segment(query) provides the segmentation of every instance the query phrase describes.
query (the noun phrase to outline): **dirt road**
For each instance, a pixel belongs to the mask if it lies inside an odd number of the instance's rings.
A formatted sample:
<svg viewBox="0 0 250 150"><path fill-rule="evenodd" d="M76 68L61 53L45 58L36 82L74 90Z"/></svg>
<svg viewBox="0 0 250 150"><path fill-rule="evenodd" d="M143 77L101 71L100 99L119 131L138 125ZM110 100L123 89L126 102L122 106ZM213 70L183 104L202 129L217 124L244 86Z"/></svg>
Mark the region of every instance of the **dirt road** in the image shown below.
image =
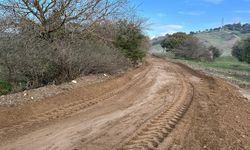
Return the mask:
<svg viewBox="0 0 250 150"><path fill-rule="evenodd" d="M192 150L207 149L215 150L218 149L250 149L250 105L245 98L241 96L236 88L219 79L208 77L192 70L186 66L165 61L157 58L149 57L146 65L142 67L115 78L99 83L94 84L61 94L33 104L27 104L23 106L13 107L0 107L0 150L16 149L21 150L78 150L143 149L188 149Z"/></svg>

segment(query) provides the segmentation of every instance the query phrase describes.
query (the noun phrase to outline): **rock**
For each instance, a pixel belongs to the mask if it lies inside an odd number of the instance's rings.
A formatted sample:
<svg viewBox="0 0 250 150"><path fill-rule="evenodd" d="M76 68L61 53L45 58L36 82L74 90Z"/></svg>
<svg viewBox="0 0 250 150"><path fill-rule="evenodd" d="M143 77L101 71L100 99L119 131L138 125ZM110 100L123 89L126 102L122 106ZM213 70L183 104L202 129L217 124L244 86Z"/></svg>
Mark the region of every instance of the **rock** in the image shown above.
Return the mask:
<svg viewBox="0 0 250 150"><path fill-rule="evenodd" d="M78 82L76 80L72 80L72 83L76 84Z"/></svg>

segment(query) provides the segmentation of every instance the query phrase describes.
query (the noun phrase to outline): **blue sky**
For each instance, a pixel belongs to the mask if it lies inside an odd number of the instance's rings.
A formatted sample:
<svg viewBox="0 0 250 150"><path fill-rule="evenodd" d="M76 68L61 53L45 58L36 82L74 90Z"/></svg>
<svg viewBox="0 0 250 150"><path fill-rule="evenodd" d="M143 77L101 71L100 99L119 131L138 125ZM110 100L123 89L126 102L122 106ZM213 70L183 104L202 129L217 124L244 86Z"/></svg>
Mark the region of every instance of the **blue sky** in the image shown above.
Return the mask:
<svg viewBox="0 0 250 150"><path fill-rule="evenodd" d="M221 26L223 17L225 24L230 23L242 22L243 23L250 22L250 0L135 0L131 2L138 6L138 11L140 15L144 17L149 19L149 29L147 33L151 38L157 36L163 35L167 33L172 33L180 31L186 32L202 30L215 27Z"/></svg>

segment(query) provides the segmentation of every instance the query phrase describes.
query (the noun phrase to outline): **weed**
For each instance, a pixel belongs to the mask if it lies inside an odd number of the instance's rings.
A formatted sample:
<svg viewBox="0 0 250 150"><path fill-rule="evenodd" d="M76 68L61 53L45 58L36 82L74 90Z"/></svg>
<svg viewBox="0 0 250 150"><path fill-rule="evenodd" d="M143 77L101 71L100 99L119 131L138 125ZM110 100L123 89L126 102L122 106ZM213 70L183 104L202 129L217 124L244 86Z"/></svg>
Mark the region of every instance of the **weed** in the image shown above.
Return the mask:
<svg viewBox="0 0 250 150"><path fill-rule="evenodd" d="M11 84L5 81L0 80L0 95L4 95L9 93L10 91L11 93L12 88Z"/></svg>

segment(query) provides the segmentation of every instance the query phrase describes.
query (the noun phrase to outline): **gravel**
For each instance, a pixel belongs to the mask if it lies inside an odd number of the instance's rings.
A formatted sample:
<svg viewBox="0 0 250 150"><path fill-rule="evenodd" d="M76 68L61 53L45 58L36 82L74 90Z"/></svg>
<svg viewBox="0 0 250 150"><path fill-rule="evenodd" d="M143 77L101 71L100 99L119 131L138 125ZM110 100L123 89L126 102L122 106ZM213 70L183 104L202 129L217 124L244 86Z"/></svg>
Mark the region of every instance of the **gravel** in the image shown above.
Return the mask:
<svg viewBox="0 0 250 150"><path fill-rule="evenodd" d="M27 104L28 103L32 103L40 101L48 97L54 96L64 92L67 91L77 88L81 87L94 83L102 82L103 81L110 78L110 76L106 74L100 74L96 75L93 75L80 77L76 79L71 81L72 82L65 83L58 85L50 85L42 87L35 89L28 90L21 92L13 94L5 95L0 96L0 106L10 107Z"/></svg>

